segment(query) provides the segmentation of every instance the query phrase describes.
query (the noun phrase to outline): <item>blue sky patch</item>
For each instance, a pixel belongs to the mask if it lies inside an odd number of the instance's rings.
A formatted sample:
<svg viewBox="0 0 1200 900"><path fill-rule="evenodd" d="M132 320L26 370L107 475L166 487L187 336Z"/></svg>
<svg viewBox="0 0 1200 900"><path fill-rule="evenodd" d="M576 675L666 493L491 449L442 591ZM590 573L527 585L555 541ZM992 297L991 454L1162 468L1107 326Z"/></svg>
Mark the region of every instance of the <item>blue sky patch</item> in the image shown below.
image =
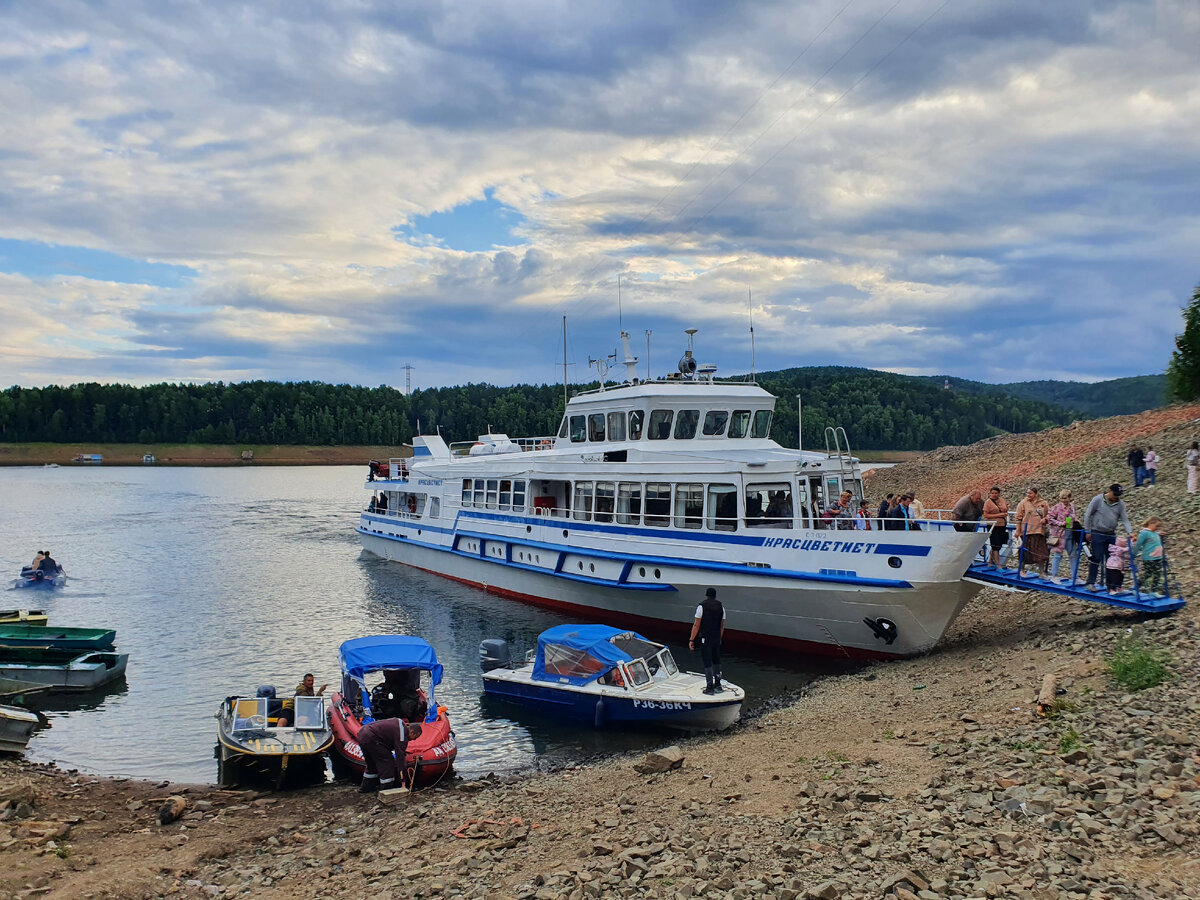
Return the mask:
<svg viewBox="0 0 1200 900"><path fill-rule="evenodd" d="M395 232L406 240L429 235L437 245L464 252L488 251L499 247L525 243L513 237L513 230L524 222L524 217L514 209L496 201L494 187L485 191L484 199L457 206L446 212L435 212L427 216L416 216L411 222L397 228Z"/></svg>
<svg viewBox="0 0 1200 900"><path fill-rule="evenodd" d="M36 279L43 279L58 276L78 276L100 281L168 287L178 286L197 275L196 271L188 267L135 259L104 251L81 247L56 245L37 242L0 238L0 271Z"/></svg>

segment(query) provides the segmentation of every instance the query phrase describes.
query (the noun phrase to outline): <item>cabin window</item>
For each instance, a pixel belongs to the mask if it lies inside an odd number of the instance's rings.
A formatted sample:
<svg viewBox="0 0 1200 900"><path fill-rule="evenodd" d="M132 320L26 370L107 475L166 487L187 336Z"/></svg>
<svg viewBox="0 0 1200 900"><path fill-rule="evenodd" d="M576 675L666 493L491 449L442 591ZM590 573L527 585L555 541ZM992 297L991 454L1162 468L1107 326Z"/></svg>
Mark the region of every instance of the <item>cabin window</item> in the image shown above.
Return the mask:
<svg viewBox="0 0 1200 900"><path fill-rule="evenodd" d="M751 436L754 438L769 438L772 416L772 411L768 410L759 410L754 413L753 426Z"/></svg>
<svg viewBox="0 0 1200 900"><path fill-rule="evenodd" d="M718 531L735 531L737 526L737 509L736 486L732 484L711 484L708 488L708 529Z"/></svg>
<svg viewBox="0 0 1200 900"><path fill-rule="evenodd" d="M724 434L729 416L728 411L720 410L711 410L706 413L702 431L703 435L708 436L719 436Z"/></svg>
<svg viewBox="0 0 1200 900"><path fill-rule="evenodd" d="M640 440L642 435L642 429L644 417L644 412L639 410L629 411L628 417L629 427L629 440Z"/></svg>
<svg viewBox="0 0 1200 900"><path fill-rule="evenodd" d="M525 505L526 482L523 480L517 480L513 482L512 509L515 511L524 511Z"/></svg>
<svg viewBox="0 0 1200 900"><path fill-rule="evenodd" d="M478 507L483 507L485 500L485 482L481 479L474 479L473 506Z"/></svg>
<svg viewBox="0 0 1200 900"><path fill-rule="evenodd" d="M562 420L558 434L558 438L563 438L567 437L568 433L568 417L564 416Z"/></svg>
<svg viewBox="0 0 1200 900"><path fill-rule="evenodd" d="M608 437L610 441L625 441L625 414L618 412L608 413Z"/></svg>
<svg viewBox="0 0 1200 900"><path fill-rule="evenodd" d="M748 432L751 414L750 410L734 410L730 422L728 430L728 437L738 439L746 437Z"/></svg>
<svg viewBox="0 0 1200 900"><path fill-rule="evenodd" d="M601 442L605 441L605 425L606 417L604 413L596 413L588 415L588 440L595 442Z"/></svg>
<svg viewBox="0 0 1200 900"><path fill-rule="evenodd" d="M504 510L509 510L511 506L512 494L512 483L508 480L501 480L499 484L499 509Z"/></svg>
<svg viewBox="0 0 1200 900"><path fill-rule="evenodd" d="M653 440L664 440L670 438L670 433L673 414L672 410L655 410L650 413L648 439Z"/></svg>
<svg viewBox="0 0 1200 900"><path fill-rule="evenodd" d="M703 485L697 484L677 484L675 494L674 523L677 528L697 529L702 526L703 508Z"/></svg>
<svg viewBox="0 0 1200 900"><path fill-rule="evenodd" d="M581 415L570 416L570 440L573 442L582 442L586 440L586 417Z"/></svg>
<svg viewBox="0 0 1200 900"><path fill-rule="evenodd" d="M592 482L576 482L574 490L574 512L573 517L578 520L590 520L592 516Z"/></svg>
<svg viewBox="0 0 1200 900"><path fill-rule="evenodd" d="M623 524L639 524L641 515L641 499L642 489L639 483L620 483L618 487L617 502L617 522Z"/></svg>
<svg viewBox="0 0 1200 900"><path fill-rule="evenodd" d="M440 500L437 498L431 498L429 504L429 518L440 518Z"/></svg>
<svg viewBox="0 0 1200 900"><path fill-rule="evenodd" d="M615 505L615 484L600 482L596 484L595 503L595 520L599 522L612 522Z"/></svg>
<svg viewBox="0 0 1200 900"><path fill-rule="evenodd" d="M489 509L496 509L497 505L499 482L497 479L488 479L486 483L486 507Z"/></svg>
<svg viewBox="0 0 1200 900"><path fill-rule="evenodd" d="M599 660L584 651L561 645L546 643L543 647L543 668L547 674L577 678L589 678L604 670L606 666Z"/></svg>
<svg viewBox="0 0 1200 900"><path fill-rule="evenodd" d="M464 508L470 506L472 501L472 479L463 479L462 486L461 504Z"/></svg>
<svg viewBox="0 0 1200 900"><path fill-rule="evenodd" d="M674 435L675 439L694 439L699 422L699 410L681 410L677 417L675 431Z"/></svg>
<svg viewBox="0 0 1200 900"><path fill-rule="evenodd" d="M791 485L787 482L749 484L746 488L746 524L751 527L792 528L793 501Z"/></svg>
<svg viewBox="0 0 1200 900"><path fill-rule="evenodd" d="M645 511L644 524L648 526L657 526L664 527L670 525L670 508L671 486L666 483L647 483L645 491Z"/></svg>
<svg viewBox="0 0 1200 900"><path fill-rule="evenodd" d="M634 687L640 687L651 682L651 677L644 661L640 659L636 659L626 664L625 668Z"/></svg>

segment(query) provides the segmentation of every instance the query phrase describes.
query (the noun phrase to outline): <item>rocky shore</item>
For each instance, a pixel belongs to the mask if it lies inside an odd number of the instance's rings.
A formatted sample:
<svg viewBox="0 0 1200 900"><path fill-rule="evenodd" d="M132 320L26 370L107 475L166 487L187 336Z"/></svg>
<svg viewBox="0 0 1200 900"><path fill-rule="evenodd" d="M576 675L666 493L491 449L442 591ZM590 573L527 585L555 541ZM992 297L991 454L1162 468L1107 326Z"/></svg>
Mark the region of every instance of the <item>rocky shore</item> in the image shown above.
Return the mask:
<svg viewBox="0 0 1200 900"><path fill-rule="evenodd" d="M938 648L929 655L816 682L796 701L723 733L678 741L657 772L630 755L547 774L453 782L389 806L341 785L273 795L93 778L17 762L0 763L0 897L233 897L694 898L1057 898L1200 897L1200 674L1195 666L1200 636L1193 606L1158 620L1046 594L1014 594L988 589L975 598ZM1071 428L938 452L878 474L872 492L893 483L954 502L966 485L1014 471L1005 488L1037 476L1044 490L1070 485L1080 499L1121 474L1131 416L1087 435L1088 452L1075 452ZM1192 597L1200 581L1196 559L1200 498L1184 496L1177 465L1154 487L1130 493L1131 519L1162 515L1179 580ZM1195 408L1166 421L1141 421L1156 447L1168 448L1198 431ZM1119 655L1134 650L1157 684L1139 688L1113 674ZM1045 717L1035 715L1035 699L1046 674L1056 675L1062 692ZM187 799L182 818L160 826L157 811L169 794Z"/></svg>

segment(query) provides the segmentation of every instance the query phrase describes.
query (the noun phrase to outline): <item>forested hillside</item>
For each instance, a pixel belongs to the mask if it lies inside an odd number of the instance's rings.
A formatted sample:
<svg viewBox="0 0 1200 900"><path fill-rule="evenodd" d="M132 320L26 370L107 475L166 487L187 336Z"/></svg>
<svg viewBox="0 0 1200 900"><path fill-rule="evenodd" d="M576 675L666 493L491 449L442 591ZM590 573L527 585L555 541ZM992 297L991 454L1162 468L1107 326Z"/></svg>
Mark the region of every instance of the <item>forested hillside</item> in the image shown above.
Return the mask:
<svg viewBox="0 0 1200 900"><path fill-rule="evenodd" d="M387 386L375 388L317 383L248 382L236 384L162 384L138 388L125 385L78 384L69 387L11 388L0 394L0 442L215 443L346 445L409 443L418 428L430 433L438 428L448 440L466 440L492 429L520 437L555 433L562 413L562 386L553 385L501 387L474 384L416 391L409 397ZM855 449L916 450L972 442L999 432L1025 432L1071 421L1072 414L1052 405L991 392L946 391L928 379L853 368L795 368L759 374L758 381L779 399L773 435L783 445L796 447L797 423L796 394L803 395L804 446L821 447L826 425L843 425Z"/></svg>
<svg viewBox="0 0 1200 900"><path fill-rule="evenodd" d="M1134 414L1165 405L1166 380L1164 375L1144 375L1092 383L1046 380L991 385L957 378L949 378L952 389L975 393L1012 396L1038 401L1071 410L1082 416L1093 417ZM945 381L941 375L927 379L939 385Z"/></svg>

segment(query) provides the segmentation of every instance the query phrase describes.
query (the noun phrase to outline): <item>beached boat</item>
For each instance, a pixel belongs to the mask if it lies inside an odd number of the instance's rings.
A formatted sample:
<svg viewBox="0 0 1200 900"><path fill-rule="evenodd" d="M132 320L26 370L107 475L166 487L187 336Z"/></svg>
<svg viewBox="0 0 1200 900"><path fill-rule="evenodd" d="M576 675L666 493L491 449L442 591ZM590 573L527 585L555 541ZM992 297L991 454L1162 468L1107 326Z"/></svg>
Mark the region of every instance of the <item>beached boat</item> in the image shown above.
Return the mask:
<svg viewBox="0 0 1200 900"><path fill-rule="evenodd" d="M89 652L76 655L57 653L40 653L26 649L5 654L6 658L0 661L0 678L41 685L55 692L79 692L95 690L124 676L129 654L113 652Z"/></svg>
<svg viewBox="0 0 1200 900"><path fill-rule="evenodd" d="M407 745L406 767L413 772L413 784L418 787L438 782L452 771L457 745L445 707L437 705L433 689L442 681L443 669L433 648L421 638L401 635L378 635L346 641L338 648L342 675L342 689L331 697L330 720L334 735L334 759L343 769L360 778L365 771L365 760L356 738L362 726L377 719L402 718L421 724L423 733ZM369 686L376 676L382 680Z"/></svg>
<svg viewBox="0 0 1200 900"><path fill-rule="evenodd" d="M35 569L27 566L22 568L19 577L11 584L15 588L57 588L66 584L67 578L65 571L60 567L54 572L48 572L43 569Z"/></svg>
<svg viewBox="0 0 1200 900"><path fill-rule="evenodd" d="M856 658L898 657L931 649L981 585L962 579L987 534L957 532L948 521L897 522L904 530L859 530L867 521L825 519L844 489L853 495L852 510L862 496L861 469L843 429L827 428L825 452L785 449L770 438L776 398L751 381L716 381L715 366L697 364L689 348L674 377L642 382L624 333L625 383L585 392L571 398L555 436L511 439L505 434L482 434L477 441L448 445L438 434L414 437L412 460L394 459L363 486L372 496L356 527L363 547L376 555L513 598L567 611L572 615L651 632L670 622L682 638L707 587L715 587L727 613L727 640Z"/></svg>
<svg viewBox="0 0 1200 900"><path fill-rule="evenodd" d="M34 729L48 724L46 717L39 712L19 707L0 705L0 752L21 754L25 749Z"/></svg>
<svg viewBox="0 0 1200 900"><path fill-rule="evenodd" d="M607 725L656 725L692 731L725 729L738 720L745 695L741 688L726 682L719 693L705 694L705 676L679 670L669 649L638 634L601 625L563 625L546 630L539 636L536 649L522 666L512 667L505 641L487 640L481 645L480 655L485 693L557 717L567 717L601 727Z"/></svg>
<svg viewBox="0 0 1200 900"><path fill-rule="evenodd" d="M38 626L45 626L48 622L48 615L42 610L25 610L14 609L10 610L0 610L0 624L20 624Z"/></svg>
<svg viewBox="0 0 1200 900"><path fill-rule="evenodd" d="M0 623L0 657L8 650L19 648L37 648L59 651L112 650L115 644L116 631L107 629L49 626L14 623Z"/></svg>
<svg viewBox="0 0 1200 900"><path fill-rule="evenodd" d="M257 697L226 697L217 712L220 777L221 783L235 783L242 774L264 774L273 778L276 788L281 787L290 769L324 770L324 755L333 743L333 736L326 709L326 699L322 696L295 696L285 701L275 699L273 687L268 696L261 688Z"/></svg>

